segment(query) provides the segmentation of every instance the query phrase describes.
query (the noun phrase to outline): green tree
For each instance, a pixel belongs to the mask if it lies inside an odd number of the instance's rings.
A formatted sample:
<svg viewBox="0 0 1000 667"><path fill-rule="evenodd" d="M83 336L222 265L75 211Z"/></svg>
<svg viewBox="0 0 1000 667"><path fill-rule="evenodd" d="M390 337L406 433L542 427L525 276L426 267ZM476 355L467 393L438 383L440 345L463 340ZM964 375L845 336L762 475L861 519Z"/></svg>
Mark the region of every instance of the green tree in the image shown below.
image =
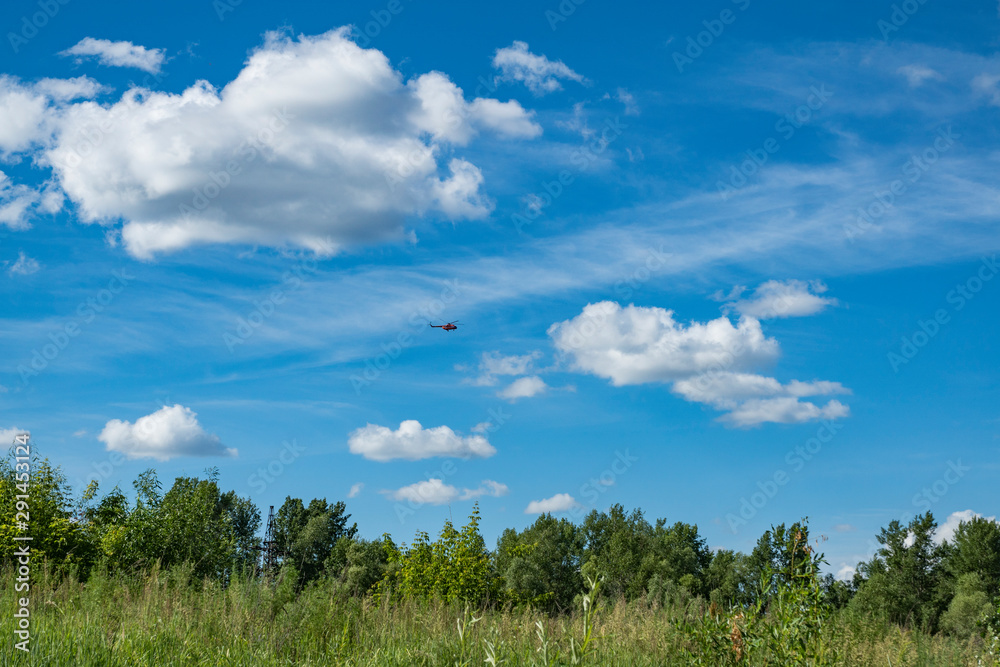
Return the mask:
<svg viewBox="0 0 1000 667"><path fill-rule="evenodd" d="M666 519L658 519L649 540L649 550L643 558L641 568L642 572L641 577L647 581L646 587L652 592L655 583L657 588L665 592L674 590L678 585L686 596L708 595L705 584L705 574L712 560L712 556L704 539L699 535L697 526L680 522L666 528ZM660 603L665 603L667 599L660 599Z"/></svg>
<svg viewBox="0 0 1000 667"><path fill-rule="evenodd" d="M978 574L984 586L984 592L991 598L1000 594L1000 524L993 520L982 517L975 517L970 520L961 522L949 544L950 548L944 562L945 569L957 580L965 575Z"/></svg>
<svg viewBox="0 0 1000 667"><path fill-rule="evenodd" d="M620 504L615 504L606 512L591 511L584 520L583 527L585 545L583 575L603 577L603 590L609 598L624 597L631 600L645 594L648 572L643 571L642 564L645 557L650 551L654 529L644 517L642 511L636 508L628 515Z"/></svg>
<svg viewBox="0 0 1000 667"><path fill-rule="evenodd" d="M322 574L338 540L343 537L353 538L357 532L357 524L347 525L351 515L346 513L346 505L339 501L331 505L325 499L313 499L306 508L301 499L286 497L285 501L275 516L275 539L283 553L283 562L294 563L302 583L314 580Z"/></svg>
<svg viewBox="0 0 1000 667"><path fill-rule="evenodd" d="M580 572L584 543L583 531L565 518L557 519L550 514L541 514L533 524L520 533L512 529L506 529L499 539L495 555L497 572L503 579L506 592L514 601L531 603L548 609L565 610L571 606L576 595L583 593L583 579Z"/></svg>
<svg viewBox="0 0 1000 667"><path fill-rule="evenodd" d="M70 488L59 467L51 465L48 460L31 457L30 466L18 465L13 448L0 469L0 562L9 562L22 544L28 544L32 558L49 560L56 563L74 564L87 567L97 554L96 545L80 524L73 520L73 508ZM15 536L30 536L32 540L21 542L13 541ZM28 527L22 530L21 524Z"/></svg>
<svg viewBox="0 0 1000 667"><path fill-rule="evenodd" d="M858 566L858 591L849 606L867 615L882 615L892 622L902 625L912 625L930 630L936 629L938 618L946 603L940 595L944 573L942 559L946 550L934 542L933 537L937 525L931 512L916 516L906 527L894 519L876 538L881 546L871 560Z"/></svg>
<svg viewBox="0 0 1000 667"><path fill-rule="evenodd" d="M379 584L379 595L394 594L404 598L440 599L448 602L457 600L479 605L498 600L500 591L491 556L479 531L480 514L477 503L469 517L469 523L459 532L450 521L446 521L436 541L430 541L426 532L418 532L413 544L407 549L390 552L387 576Z"/></svg>

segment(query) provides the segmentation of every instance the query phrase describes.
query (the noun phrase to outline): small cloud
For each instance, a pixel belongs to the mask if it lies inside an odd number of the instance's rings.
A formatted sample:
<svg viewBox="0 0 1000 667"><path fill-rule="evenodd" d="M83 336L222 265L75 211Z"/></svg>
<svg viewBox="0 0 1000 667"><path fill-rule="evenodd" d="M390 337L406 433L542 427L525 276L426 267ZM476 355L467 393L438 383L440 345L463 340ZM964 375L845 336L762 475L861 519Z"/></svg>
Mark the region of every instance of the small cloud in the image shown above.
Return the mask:
<svg viewBox="0 0 1000 667"><path fill-rule="evenodd" d="M137 419L135 423L114 419L107 422L97 439L105 443L107 451L119 451L129 459L152 458L161 461L183 456L201 457L212 456L237 457L237 449L223 447L218 436L205 432L196 419L197 415L187 407L177 404L171 407L166 406L151 414Z"/></svg>
<svg viewBox="0 0 1000 667"><path fill-rule="evenodd" d="M544 392L548 389L548 385L538 376L530 376L517 379L507 387L496 394L502 398L513 401L522 398L526 398L535 396Z"/></svg>
<svg viewBox="0 0 1000 667"><path fill-rule="evenodd" d="M617 100L625 106L625 115L639 115L640 111L636 103L634 96L624 88L620 87L617 90L615 99Z"/></svg>
<svg viewBox="0 0 1000 667"><path fill-rule="evenodd" d="M834 531L841 533L849 532L853 532L858 531L856 527L850 524L838 524L834 526Z"/></svg>
<svg viewBox="0 0 1000 667"><path fill-rule="evenodd" d="M806 282L797 280L780 281L771 280L762 284L755 290L750 298L729 303L724 308L733 309L743 315L757 319L771 319L812 315L822 310L829 305L837 305L836 299L818 296L828 289L821 281ZM741 293L744 288L739 288Z"/></svg>
<svg viewBox="0 0 1000 667"><path fill-rule="evenodd" d="M19 252L17 261L7 270L10 275L29 275L37 272L40 268L39 263L34 259L26 256L24 252Z"/></svg>
<svg viewBox="0 0 1000 667"><path fill-rule="evenodd" d="M792 424L818 420L832 420L849 416L850 410L847 406L836 400L829 401L826 405L821 407L813 403L801 401L794 397L772 398L746 401L727 414L718 419L733 426L744 427L754 426L766 423L775 423Z"/></svg>
<svg viewBox="0 0 1000 667"><path fill-rule="evenodd" d="M65 102L81 98L90 99L107 89L94 79L86 76L74 77L76 78L62 79L44 78L35 85L35 89L56 101Z"/></svg>
<svg viewBox="0 0 1000 667"><path fill-rule="evenodd" d="M545 56L531 53L527 43L520 41L514 41L511 46L496 50L492 66L500 71L500 80L521 82L536 95L542 95L562 89L559 79L570 80L585 84L585 78L571 69L561 61L551 61Z"/></svg>
<svg viewBox="0 0 1000 667"><path fill-rule="evenodd" d="M83 437L87 435L88 431L85 429L79 429L73 433L74 438L75 437Z"/></svg>
<svg viewBox="0 0 1000 667"><path fill-rule="evenodd" d="M395 432L384 426L369 424L350 433L348 443L351 453L359 454L368 459L383 462L396 459L415 460L434 457L478 458L487 458L495 454L496 450L483 435L461 436L446 426L424 429L417 420L405 420Z"/></svg>
<svg viewBox="0 0 1000 667"><path fill-rule="evenodd" d="M848 581L852 580L856 571L856 567L844 564L838 571L835 577L837 580L844 581Z"/></svg>
<svg viewBox="0 0 1000 667"><path fill-rule="evenodd" d="M452 485L446 484L440 478L432 478L427 480L408 485L396 490L384 490L380 492L393 500L435 505L445 505L457 500L469 500L485 496L499 497L507 494L509 490L507 486L501 483L490 480L484 480L477 489L459 489Z"/></svg>
<svg viewBox="0 0 1000 667"><path fill-rule="evenodd" d="M478 386L494 386L497 382L497 376L508 376L527 375L533 371L534 362L542 356L541 352L537 350L525 355L516 355L504 356L497 351L482 353L479 365L480 376L472 382Z"/></svg>
<svg viewBox="0 0 1000 667"><path fill-rule="evenodd" d="M912 89L920 86L926 81L931 80L944 80L943 76L935 70L919 65L905 65L897 69L897 73L904 75Z"/></svg>
<svg viewBox="0 0 1000 667"><path fill-rule="evenodd" d="M348 498L354 498L358 496L361 492L364 487L364 483L354 483L351 487L348 493Z"/></svg>
<svg viewBox="0 0 1000 667"><path fill-rule="evenodd" d="M589 139L594 133L594 130L589 127L584 110L585 102L578 102L573 105L573 116L568 120L557 120L556 125L568 131L579 135L585 140Z"/></svg>
<svg viewBox="0 0 1000 667"><path fill-rule="evenodd" d="M528 514L557 513L567 511L579 505L572 496L566 493L560 493L549 498L530 502L523 513Z"/></svg>
<svg viewBox="0 0 1000 667"><path fill-rule="evenodd" d="M464 489L459 500L465 500L474 499L483 496L500 497L508 494L509 492L507 485L491 480L484 480L477 489L472 490L468 489Z"/></svg>
<svg viewBox="0 0 1000 667"><path fill-rule="evenodd" d="M87 37L69 49L63 51L58 55L67 56L76 56L77 63L86 58L96 57L99 63L105 66L118 67L133 67L154 74L159 73L160 69L166 58L164 49L150 49L124 41L115 42Z"/></svg>
<svg viewBox="0 0 1000 667"><path fill-rule="evenodd" d="M12 428L0 428L0 445L8 446L14 443L14 439L17 435L22 434L29 433L28 431L14 427Z"/></svg>
<svg viewBox="0 0 1000 667"><path fill-rule="evenodd" d="M447 504L456 499L459 493L456 487L443 483L443 479L434 478L409 485L393 491L381 492L396 501L407 501L417 503L425 503L433 505L442 505Z"/></svg>
<svg viewBox="0 0 1000 667"><path fill-rule="evenodd" d="M1000 106L1000 92L997 88L997 85L1000 80L1000 75L994 75L985 73L977 76L973 79L972 84L973 89L980 93L990 97L990 104L996 106Z"/></svg>

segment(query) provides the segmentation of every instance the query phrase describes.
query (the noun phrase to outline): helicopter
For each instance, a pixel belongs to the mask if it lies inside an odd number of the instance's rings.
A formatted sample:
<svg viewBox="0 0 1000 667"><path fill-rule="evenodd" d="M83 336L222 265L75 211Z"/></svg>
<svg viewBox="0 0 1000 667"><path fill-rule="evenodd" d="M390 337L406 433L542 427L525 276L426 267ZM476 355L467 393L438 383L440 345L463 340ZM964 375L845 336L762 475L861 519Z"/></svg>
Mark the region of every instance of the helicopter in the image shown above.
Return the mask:
<svg viewBox="0 0 1000 667"><path fill-rule="evenodd" d="M429 322L429 326L436 328L441 328L445 331L452 331L458 328L459 321L455 321L440 325L434 325Z"/></svg>

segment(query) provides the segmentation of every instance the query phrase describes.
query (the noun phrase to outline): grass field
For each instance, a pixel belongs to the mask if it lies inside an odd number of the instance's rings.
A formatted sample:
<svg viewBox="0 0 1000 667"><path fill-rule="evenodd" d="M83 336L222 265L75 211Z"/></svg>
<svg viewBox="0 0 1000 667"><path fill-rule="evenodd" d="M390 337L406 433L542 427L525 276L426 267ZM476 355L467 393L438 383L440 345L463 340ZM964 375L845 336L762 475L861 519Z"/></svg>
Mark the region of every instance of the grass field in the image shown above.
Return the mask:
<svg viewBox="0 0 1000 667"><path fill-rule="evenodd" d="M4 646L0 650L5 665L160 667L187 665L593 665L774 665L801 664L969 666L997 664L980 637L962 640L905 630L890 624L838 614L826 617L810 630L806 615L773 613L758 622L706 608L700 600L660 608L601 599L572 614L554 617L526 609L470 611L456 605L414 602L377 605L372 599L348 596L337 583L326 579L296 595L287 582L264 584L256 580L235 580L227 589L212 581L192 582L188 571L183 568L127 579L94 572L85 584L71 577L57 577L45 571L35 574L31 594L31 654L13 649L12 617L18 594L4 585L2 596ZM14 580L10 571L2 573L4 582Z"/></svg>

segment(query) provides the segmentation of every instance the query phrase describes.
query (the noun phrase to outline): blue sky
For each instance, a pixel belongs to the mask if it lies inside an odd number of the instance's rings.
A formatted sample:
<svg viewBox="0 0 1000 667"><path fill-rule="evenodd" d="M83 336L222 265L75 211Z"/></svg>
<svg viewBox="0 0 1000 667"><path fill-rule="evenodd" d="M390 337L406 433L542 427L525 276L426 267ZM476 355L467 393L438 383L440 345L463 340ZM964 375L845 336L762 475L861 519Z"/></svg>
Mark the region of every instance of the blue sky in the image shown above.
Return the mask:
<svg viewBox="0 0 1000 667"><path fill-rule="evenodd" d="M449 515L461 522L478 499L488 541L548 509L573 518L616 503L697 525L712 546L749 550L769 524L808 517L834 572L844 575L872 551L872 536L886 523L928 509L949 526L974 514L997 516L998 397L997 130L1000 90L997 3L844 3L819 7L748 0L681 7L562 2L476 5L398 0L370 3L183 2L162 6L8 2L0 16L0 260L2 292L0 429L30 429L38 451L61 465L77 489L95 477L106 491L153 465L163 481L218 465L222 483L266 507L292 497L344 499L365 537L435 532ZM456 332L428 328L428 321L461 323Z"/></svg>

